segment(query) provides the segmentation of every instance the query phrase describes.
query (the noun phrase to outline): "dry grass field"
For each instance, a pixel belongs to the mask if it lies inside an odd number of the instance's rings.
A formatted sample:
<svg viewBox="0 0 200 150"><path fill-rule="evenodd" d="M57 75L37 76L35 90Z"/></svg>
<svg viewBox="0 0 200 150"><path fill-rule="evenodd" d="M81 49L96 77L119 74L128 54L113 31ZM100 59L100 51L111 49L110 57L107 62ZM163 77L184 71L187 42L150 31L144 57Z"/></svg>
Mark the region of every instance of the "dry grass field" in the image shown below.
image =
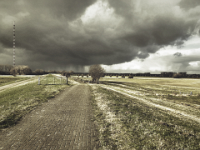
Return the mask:
<svg viewBox="0 0 200 150"><path fill-rule="evenodd" d="M196 79L184 79L162 78L156 78L138 77L131 79L113 78L108 77L100 79L101 84L91 84L91 91L93 91L93 99L92 103L94 108L94 121L98 126L100 133L99 138L103 149L135 149L139 150L144 149L175 149L173 150L182 149L186 149L190 150L196 149L200 149L200 88L200 80Z"/></svg>
<svg viewBox="0 0 200 150"><path fill-rule="evenodd" d="M7 76L0 76L0 86L3 86L9 84L18 82L23 81L31 78L27 77L21 77Z"/></svg>
<svg viewBox="0 0 200 150"><path fill-rule="evenodd" d="M74 84L89 84L91 92L91 103L93 107L93 120L99 131L99 140L101 145L101 149L126 150L142 150L157 149L166 150L170 149L174 150L181 149L196 150L200 149L200 80L196 79L184 79L162 78L136 77L132 79L125 78L106 77L100 79L101 84L92 84L83 82L83 80L91 80L91 78L81 77L77 81L77 77L68 78L71 85L53 85L53 83L59 83L62 81L58 78L52 78L52 75L46 75L41 81L41 85L37 85L38 81L16 87L6 90L0 92L0 130L15 124L19 119L39 105L58 94L63 89ZM4 81L4 85L14 82L14 79L5 80L0 78L0 81Z"/></svg>
<svg viewBox="0 0 200 150"><path fill-rule="evenodd" d="M55 81L53 81L52 75L46 75L42 80L43 84L44 82L45 84L38 85L38 83L37 79L33 82L31 82L27 84L11 88L8 88L0 92L0 129L2 129L13 125L17 123L18 120L37 106L43 103L44 102L48 101L48 99L55 97L58 93L59 95L60 91L71 85L58 85L60 84L54 85L52 84L53 82L58 83L60 83L60 79L56 78L55 77ZM4 81L4 85L10 84L14 81L23 80L27 78L22 79L20 78L7 78L7 80L4 78L0 78L0 81Z"/></svg>

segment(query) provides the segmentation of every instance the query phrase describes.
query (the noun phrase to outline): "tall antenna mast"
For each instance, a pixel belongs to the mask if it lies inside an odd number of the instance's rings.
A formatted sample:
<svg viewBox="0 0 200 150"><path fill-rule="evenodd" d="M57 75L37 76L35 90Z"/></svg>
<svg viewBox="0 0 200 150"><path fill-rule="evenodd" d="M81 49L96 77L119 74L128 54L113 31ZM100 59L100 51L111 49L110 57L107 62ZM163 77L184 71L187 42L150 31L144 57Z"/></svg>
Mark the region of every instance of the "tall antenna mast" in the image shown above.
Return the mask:
<svg viewBox="0 0 200 150"><path fill-rule="evenodd" d="M13 67L15 67L15 20L13 23Z"/></svg>

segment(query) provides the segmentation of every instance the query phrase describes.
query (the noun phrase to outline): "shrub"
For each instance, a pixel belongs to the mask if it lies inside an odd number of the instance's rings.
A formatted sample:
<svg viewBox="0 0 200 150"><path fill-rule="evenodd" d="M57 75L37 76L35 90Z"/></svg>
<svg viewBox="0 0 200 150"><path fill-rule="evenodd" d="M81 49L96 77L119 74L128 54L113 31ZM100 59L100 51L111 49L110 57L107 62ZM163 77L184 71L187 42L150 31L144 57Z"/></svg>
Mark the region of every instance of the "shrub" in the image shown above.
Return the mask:
<svg viewBox="0 0 200 150"><path fill-rule="evenodd" d="M45 74L45 71L41 69L36 69L34 72L34 74L38 75L42 75Z"/></svg>
<svg viewBox="0 0 200 150"><path fill-rule="evenodd" d="M133 75L129 75L129 78L133 78Z"/></svg>
<svg viewBox="0 0 200 150"><path fill-rule="evenodd" d="M19 65L14 67L10 70L10 74L15 76L18 75L25 75L32 74L32 70L27 66L21 65Z"/></svg>
<svg viewBox="0 0 200 150"><path fill-rule="evenodd" d="M72 75L74 74L74 71L73 72L72 70L68 72Z"/></svg>
<svg viewBox="0 0 200 150"><path fill-rule="evenodd" d="M174 73L173 78L181 78L183 76L180 74L175 74Z"/></svg>
<svg viewBox="0 0 200 150"><path fill-rule="evenodd" d="M64 69L61 73L62 76L65 76L65 71Z"/></svg>
<svg viewBox="0 0 200 150"><path fill-rule="evenodd" d="M10 74L14 76L18 75L17 74L17 72L15 68L13 68L10 70Z"/></svg>
<svg viewBox="0 0 200 150"><path fill-rule="evenodd" d="M105 71L100 65L92 65L91 67L90 65L89 74L90 74L92 78L92 82L95 83L93 82L99 83L100 76L101 77L104 75Z"/></svg>

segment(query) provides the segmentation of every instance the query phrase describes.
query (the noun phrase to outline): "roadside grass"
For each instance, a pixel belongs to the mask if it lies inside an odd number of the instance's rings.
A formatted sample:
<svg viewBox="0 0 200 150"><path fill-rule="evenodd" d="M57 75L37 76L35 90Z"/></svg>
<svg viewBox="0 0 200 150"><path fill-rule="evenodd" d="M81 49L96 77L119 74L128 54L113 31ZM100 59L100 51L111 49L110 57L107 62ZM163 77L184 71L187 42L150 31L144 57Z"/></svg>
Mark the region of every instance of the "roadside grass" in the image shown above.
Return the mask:
<svg viewBox="0 0 200 150"><path fill-rule="evenodd" d="M110 108L106 111L114 112L114 113L118 119L113 121L114 126L121 126L121 132L117 137L117 133L111 130L111 125L108 125L108 121L105 119L107 114L103 112L99 107L97 110L97 105L95 105L96 100L95 98L93 102L95 106L95 120L100 127L104 127L104 132L100 132L101 134L102 141L106 141L112 149L128 149L124 146L127 144L129 145L129 149L180 149L200 149L200 130L199 125L196 121L188 120L182 118L173 116L167 113L166 111L151 107L135 99L127 97L118 93L101 88L97 88L96 92L103 96L102 99L102 104L105 103ZM115 134L117 138L112 138L113 134ZM118 144L121 143L121 146Z"/></svg>
<svg viewBox="0 0 200 150"><path fill-rule="evenodd" d="M111 123L107 122L106 119L106 115L101 111L103 110L100 110L97 104L94 93L93 94L91 97L91 103L93 110L92 108L93 114L92 122L93 120L98 129L100 134L98 134L99 143L99 147L100 146L98 150L103 150L108 148L111 149L116 149L117 147L116 143L115 145L115 139L114 141L111 137L111 133L110 129ZM90 85L90 91L93 91L92 87Z"/></svg>
<svg viewBox="0 0 200 150"><path fill-rule="evenodd" d="M70 85L38 85L36 81L33 83L27 84L22 86L6 90L0 93L0 115L1 113L0 120L0 129L6 128L10 126L14 125L26 114L32 110L37 106L42 104L43 103L48 101L48 99L52 98L67 87L72 86ZM59 79L56 78L56 81L59 82ZM50 76L51 75L47 76L50 77ZM50 79L49 82L51 82Z"/></svg>
<svg viewBox="0 0 200 150"><path fill-rule="evenodd" d="M0 86L2 86L13 83L22 81L30 79L30 77L0 77Z"/></svg>

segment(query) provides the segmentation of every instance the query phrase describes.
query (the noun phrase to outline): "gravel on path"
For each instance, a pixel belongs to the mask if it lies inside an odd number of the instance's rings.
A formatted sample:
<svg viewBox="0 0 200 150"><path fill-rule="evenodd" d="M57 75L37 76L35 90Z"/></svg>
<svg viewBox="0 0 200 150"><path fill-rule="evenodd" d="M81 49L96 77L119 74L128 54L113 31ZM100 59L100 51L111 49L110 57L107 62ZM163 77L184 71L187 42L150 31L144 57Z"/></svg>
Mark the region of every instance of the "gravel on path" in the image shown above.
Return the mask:
<svg viewBox="0 0 200 150"><path fill-rule="evenodd" d="M57 96L40 106L35 109L24 117L16 126L5 129L0 132L0 150L60 150L96 150L99 148L98 133L96 129L95 124L91 121L92 115L92 109L90 103L90 94L89 85L74 85L73 87L67 88Z"/></svg>

